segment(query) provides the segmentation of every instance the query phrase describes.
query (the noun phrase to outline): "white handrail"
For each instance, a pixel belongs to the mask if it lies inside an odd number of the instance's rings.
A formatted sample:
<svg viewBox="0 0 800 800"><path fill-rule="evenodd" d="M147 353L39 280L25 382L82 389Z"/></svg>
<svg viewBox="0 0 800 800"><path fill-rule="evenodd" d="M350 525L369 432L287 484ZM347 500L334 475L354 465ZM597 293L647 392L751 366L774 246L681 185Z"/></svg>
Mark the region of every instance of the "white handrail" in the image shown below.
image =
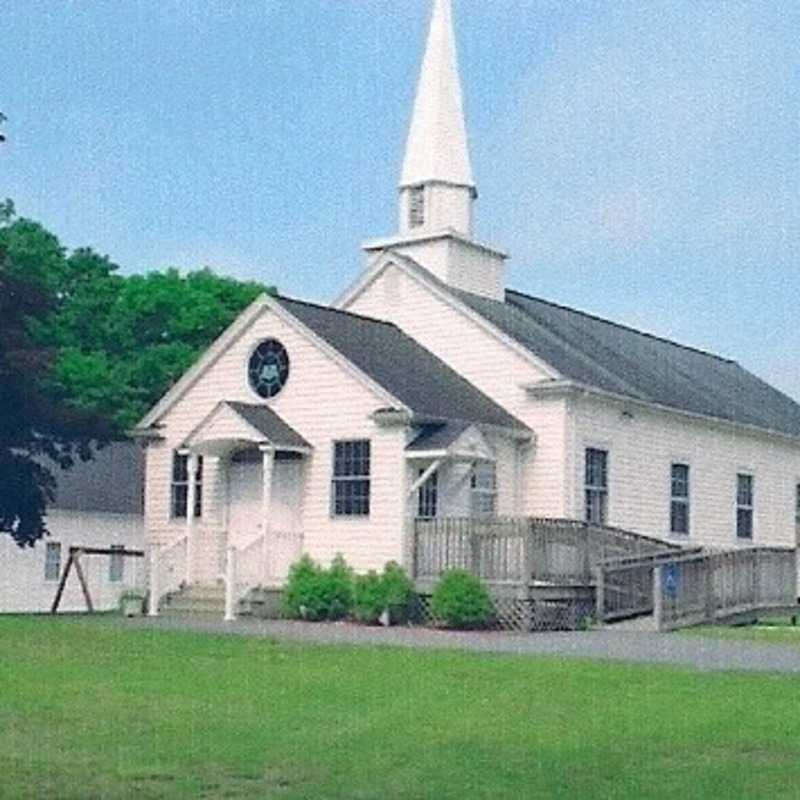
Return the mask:
<svg viewBox="0 0 800 800"><path fill-rule="evenodd" d="M288 575L289 566L299 558L302 552L303 532L276 530L272 529L269 533L257 535L241 546L229 545L227 549L225 574L226 602L225 620L235 620L237 603L250 589L269 583L283 583Z"/></svg>
<svg viewBox="0 0 800 800"><path fill-rule="evenodd" d="M183 581L187 556L188 536L183 535L168 545L153 545L150 552L150 595L148 612L150 616L157 616L160 600L167 594L178 589Z"/></svg>

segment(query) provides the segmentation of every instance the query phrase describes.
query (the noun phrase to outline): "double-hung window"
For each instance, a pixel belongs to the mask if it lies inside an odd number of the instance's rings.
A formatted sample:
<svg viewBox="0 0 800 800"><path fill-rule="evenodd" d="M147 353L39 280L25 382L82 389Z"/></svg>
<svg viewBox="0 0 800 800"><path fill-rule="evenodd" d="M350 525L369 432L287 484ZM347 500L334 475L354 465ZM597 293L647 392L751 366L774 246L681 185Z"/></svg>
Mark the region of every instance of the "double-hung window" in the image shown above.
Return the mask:
<svg viewBox="0 0 800 800"><path fill-rule="evenodd" d="M670 516L670 531L674 534L689 535L689 466L685 464L674 463L671 467L671 493Z"/></svg>
<svg viewBox="0 0 800 800"><path fill-rule="evenodd" d="M437 517L438 499L438 471L432 473L418 489L418 502L417 517L424 519L429 519ZM424 474L425 469L419 469L419 478Z"/></svg>
<svg viewBox="0 0 800 800"><path fill-rule="evenodd" d="M171 517L178 519L187 517L187 511L190 479L189 472L189 456L184 453L180 453L176 451L173 455L171 493ZM194 517L202 517L203 471L203 457L198 455L196 472L194 476L195 489L194 506Z"/></svg>
<svg viewBox="0 0 800 800"><path fill-rule="evenodd" d="M109 559L109 565L108 578L109 582L115 583L122 582L124 575L124 556L121 554L125 546L117 544L113 544L109 547L112 552Z"/></svg>
<svg viewBox="0 0 800 800"><path fill-rule="evenodd" d="M44 578L48 581L55 581L59 579L61 567L61 544L57 542L46 542L45 555Z"/></svg>
<svg viewBox="0 0 800 800"><path fill-rule="evenodd" d="M472 470L470 477L470 484L471 494L470 498L471 516L478 518L489 518L496 515L497 493L496 463L489 461L482 461L476 463Z"/></svg>
<svg viewBox="0 0 800 800"><path fill-rule="evenodd" d="M739 473L737 477L736 510L736 532L738 538L753 539L753 532L754 492L754 479L752 475L744 474Z"/></svg>
<svg viewBox="0 0 800 800"><path fill-rule="evenodd" d="M607 521L608 497L608 451L592 448L587 448L585 452L585 518L587 522L604 525Z"/></svg>
<svg viewBox="0 0 800 800"><path fill-rule="evenodd" d="M339 441L334 443L334 450L331 503L331 508L333 516L368 516L370 512L370 440L353 440L351 441Z"/></svg>
<svg viewBox="0 0 800 800"><path fill-rule="evenodd" d="M795 489L795 513L794 513L797 542L800 546L800 483L797 483Z"/></svg>

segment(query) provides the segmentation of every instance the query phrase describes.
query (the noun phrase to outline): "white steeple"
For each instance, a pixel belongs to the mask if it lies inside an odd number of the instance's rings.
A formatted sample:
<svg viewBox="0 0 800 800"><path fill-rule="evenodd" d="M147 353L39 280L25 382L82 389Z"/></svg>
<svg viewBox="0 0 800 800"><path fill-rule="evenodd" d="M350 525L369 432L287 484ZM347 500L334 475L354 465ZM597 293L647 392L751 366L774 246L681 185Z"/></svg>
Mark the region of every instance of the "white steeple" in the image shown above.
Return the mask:
<svg viewBox="0 0 800 800"><path fill-rule="evenodd" d="M500 300L504 298L505 253L477 242L472 237L472 210L477 195L470 162L453 26L451 0L433 0L433 12L407 142L399 189L399 230L396 236L364 243L364 248L370 258L387 249L408 256L448 285Z"/></svg>
<svg viewBox="0 0 800 800"><path fill-rule="evenodd" d="M432 19L419 79L400 182L400 232L419 232L451 228L469 236L472 226L472 204L477 195L470 162L453 26L451 0L434 0Z"/></svg>
<svg viewBox="0 0 800 800"><path fill-rule="evenodd" d="M437 181L474 189L474 184L469 156L452 18L451 0L435 0L430 29L420 75L400 183L401 188Z"/></svg>

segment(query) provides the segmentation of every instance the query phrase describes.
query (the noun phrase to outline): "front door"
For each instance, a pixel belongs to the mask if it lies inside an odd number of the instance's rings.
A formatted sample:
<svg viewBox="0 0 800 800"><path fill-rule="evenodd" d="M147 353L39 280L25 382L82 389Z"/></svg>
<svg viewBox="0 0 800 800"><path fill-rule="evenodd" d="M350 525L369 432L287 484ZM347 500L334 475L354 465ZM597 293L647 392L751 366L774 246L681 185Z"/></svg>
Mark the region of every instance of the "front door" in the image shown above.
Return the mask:
<svg viewBox="0 0 800 800"><path fill-rule="evenodd" d="M228 540L230 544L240 548L253 541L263 530L263 513L262 509L263 487L261 453L257 451L254 455L249 457L242 455L233 459L229 465L228 478L229 515L228 520Z"/></svg>

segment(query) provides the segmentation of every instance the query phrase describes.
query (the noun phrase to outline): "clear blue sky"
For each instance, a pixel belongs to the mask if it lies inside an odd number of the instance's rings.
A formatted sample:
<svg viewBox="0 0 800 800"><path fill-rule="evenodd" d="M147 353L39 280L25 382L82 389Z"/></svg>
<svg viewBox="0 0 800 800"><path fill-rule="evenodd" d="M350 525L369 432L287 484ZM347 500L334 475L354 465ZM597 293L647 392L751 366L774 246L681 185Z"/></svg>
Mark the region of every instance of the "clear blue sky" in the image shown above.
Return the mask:
<svg viewBox="0 0 800 800"><path fill-rule="evenodd" d="M510 286L724 354L800 399L800 4L794 0L654 0L601 2L557 0L454 0L472 155L479 189L478 238L511 251ZM172 265L187 269L210 265L221 272L275 283L284 293L329 302L361 269L360 241L395 231L395 190L429 11L428 0L95 1L9 0L2 13L0 108L9 116L7 145L0 149L0 197L12 196L21 214L40 220L70 246L90 244L132 272Z"/></svg>

